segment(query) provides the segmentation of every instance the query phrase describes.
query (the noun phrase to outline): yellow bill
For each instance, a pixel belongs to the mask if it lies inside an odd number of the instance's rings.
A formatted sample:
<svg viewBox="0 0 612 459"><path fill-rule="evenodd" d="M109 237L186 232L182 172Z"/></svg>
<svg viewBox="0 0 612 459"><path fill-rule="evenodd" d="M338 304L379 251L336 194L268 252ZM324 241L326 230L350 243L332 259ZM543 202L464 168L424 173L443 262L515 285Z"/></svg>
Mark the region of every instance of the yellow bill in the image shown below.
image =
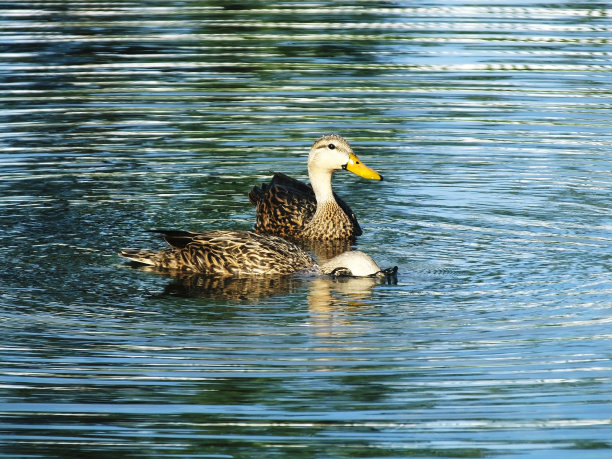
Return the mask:
<svg viewBox="0 0 612 459"><path fill-rule="evenodd" d="M352 153L350 153L349 159L348 163L344 166L344 170L345 169L367 179L383 180L383 177L378 173L364 164Z"/></svg>

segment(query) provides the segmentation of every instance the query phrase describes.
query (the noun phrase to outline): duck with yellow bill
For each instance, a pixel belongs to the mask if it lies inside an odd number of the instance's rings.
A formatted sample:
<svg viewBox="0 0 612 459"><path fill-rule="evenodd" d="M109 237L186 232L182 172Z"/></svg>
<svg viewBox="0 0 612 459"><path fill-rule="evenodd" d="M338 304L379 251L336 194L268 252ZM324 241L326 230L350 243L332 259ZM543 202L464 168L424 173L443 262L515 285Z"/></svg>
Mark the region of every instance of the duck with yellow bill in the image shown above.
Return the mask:
<svg viewBox="0 0 612 459"><path fill-rule="evenodd" d="M340 170L347 170L367 179L382 180L382 176L359 160L346 140L341 136L333 134L321 137L312 145L308 159L309 185L281 173L275 173L270 183L252 189L249 195L249 200L256 208L256 217L255 232L276 235L299 241L327 241L352 240L363 233L354 213L348 205L333 192L331 183L333 174Z"/></svg>

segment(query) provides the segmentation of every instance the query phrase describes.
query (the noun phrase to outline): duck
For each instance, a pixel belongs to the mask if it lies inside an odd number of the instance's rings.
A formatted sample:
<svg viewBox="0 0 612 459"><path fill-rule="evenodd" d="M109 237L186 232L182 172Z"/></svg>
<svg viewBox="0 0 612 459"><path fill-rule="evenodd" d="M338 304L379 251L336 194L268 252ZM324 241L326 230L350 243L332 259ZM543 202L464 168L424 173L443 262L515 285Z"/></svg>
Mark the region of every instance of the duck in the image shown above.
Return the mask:
<svg viewBox="0 0 612 459"><path fill-rule="evenodd" d="M308 158L308 172L310 185L278 172L274 174L269 183L253 187L249 194L249 201L256 207L256 223L252 231L259 233L275 235L297 241L335 241L346 240L353 241L358 236L362 235L362 230L354 214L348 205L332 191L332 175L339 170L346 170L367 179L383 180L382 175L367 166L357 158L350 145L342 136L335 134L321 136L313 143Z"/></svg>
<svg viewBox="0 0 612 459"><path fill-rule="evenodd" d="M347 276L358 277L375 276L384 273L369 255L359 251L350 251L339 255L319 266L310 254L292 242L273 235L264 235L250 231L230 230L215 230L201 232L153 230L161 234L170 247L164 250L156 251L145 249L122 249L118 255L137 263L154 267L159 269L206 275L225 276L284 275L298 272L323 274L335 276Z"/></svg>

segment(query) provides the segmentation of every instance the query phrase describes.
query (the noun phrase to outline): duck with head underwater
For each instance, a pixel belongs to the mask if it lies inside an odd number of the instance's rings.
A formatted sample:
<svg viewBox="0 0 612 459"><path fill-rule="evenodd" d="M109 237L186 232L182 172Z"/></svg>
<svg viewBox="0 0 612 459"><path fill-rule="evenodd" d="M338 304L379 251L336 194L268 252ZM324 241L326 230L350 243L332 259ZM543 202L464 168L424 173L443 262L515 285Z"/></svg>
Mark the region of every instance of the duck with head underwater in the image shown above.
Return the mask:
<svg viewBox="0 0 612 459"><path fill-rule="evenodd" d="M352 240L363 233L351 208L333 192L331 182L334 172L345 169L367 179L382 180L382 176L362 163L356 156L347 141L341 136L333 134L323 136L313 143L308 159L309 185L280 173L275 173L269 184L264 184L260 187L254 187L249 194L249 200L256 208L256 217L255 232L276 235L299 241L329 241Z"/></svg>
<svg viewBox="0 0 612 459"><path fill-rule="evenodd" d="M179 231L152 231L161 234L171 247L160 251L155 251L144 249L124 249L118 255L141 264L164 270L208 275L223 276L280 275L295 273L299 271L337 276L367 277L372 276L387 276L391 270L381 270L371 257L362 252L356 251L346 252L321 265L316 264L310 254L293 243L277 236L259 234L247 231L223 230L213 230L202 233Z"/></svg>

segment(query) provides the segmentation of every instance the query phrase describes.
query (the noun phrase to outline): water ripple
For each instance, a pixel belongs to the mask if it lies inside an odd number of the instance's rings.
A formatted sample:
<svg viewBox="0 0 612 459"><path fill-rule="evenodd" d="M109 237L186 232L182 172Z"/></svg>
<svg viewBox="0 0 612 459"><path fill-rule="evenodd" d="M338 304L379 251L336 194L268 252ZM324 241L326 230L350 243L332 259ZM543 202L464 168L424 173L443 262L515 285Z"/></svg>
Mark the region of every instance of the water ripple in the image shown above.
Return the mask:
<svg viewBox="0 0 612 459"><path fill-rule="evenodd" d="M2 442L16 456L144 455L245 456L296 454L329 456L397 455L482 457L504 454L603 457L610 448L609 298L612 293L609 203L612 166L609 155L610 10L600 5L455 4L363 3L201 5L165 2L146 8L135 2L25 2L3 8L0 60L0 185L2 333L0 379ZM357 245L385 266L400 266L398 285L376 285L316 279L218 282L168 277L124 266L115 255L119 247L163 245L142 231L149 228L249 229L254 219L247 191L277 170L305 179L308 147L316 137L331 130L347 136L359 157L386 175L384 183L370 183L338 172L333 184L359 217L365 232Z"/></svg>

